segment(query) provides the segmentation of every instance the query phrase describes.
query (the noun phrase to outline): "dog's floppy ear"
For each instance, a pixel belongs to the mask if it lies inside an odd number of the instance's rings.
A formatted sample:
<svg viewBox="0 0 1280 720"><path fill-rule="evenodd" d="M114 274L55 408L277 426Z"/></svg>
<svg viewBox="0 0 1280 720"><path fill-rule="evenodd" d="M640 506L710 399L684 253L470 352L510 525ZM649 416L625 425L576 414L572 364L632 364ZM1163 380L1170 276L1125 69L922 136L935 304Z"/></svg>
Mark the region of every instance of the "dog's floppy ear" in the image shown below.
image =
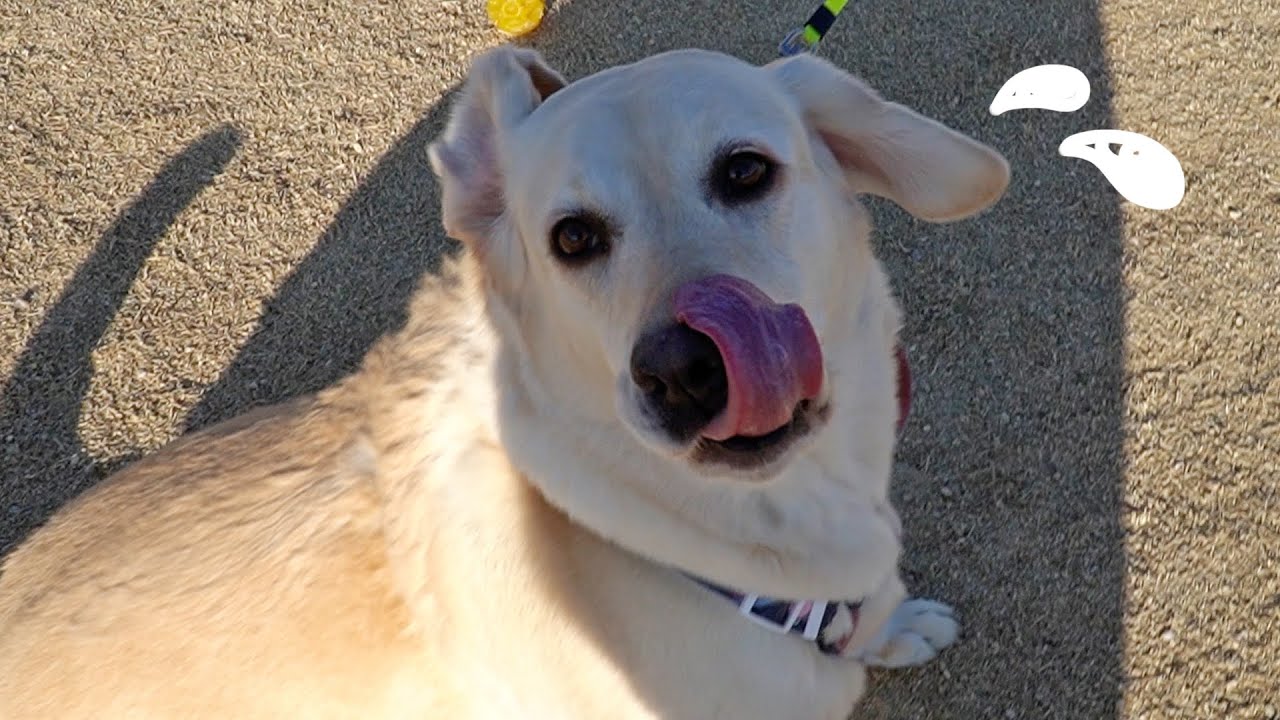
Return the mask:
<svg viewBox="0 0 1280 720"><path fill-rule="evenodd" d="M566 85L562 76L547 66L537 51L509 46L503 46L476 56L445 130L428 148L429 162L442 184L443 224L448 235L475 246L486 237L503 210L502 174L503 166L501 136L534 111L546 98Z"/></svg>
<svg viewBox="0 0 1280 720"><path fill-rule="evenodd" d="M957 221L987 208L999 199L1009 183L1009 168L1005 159L995 150L899 104L886 101L863 82L826 61L807 53L771 63L766 67L796 101L805 118L842 166L856 191L888 198L918 218L934 222Z"/></svg>

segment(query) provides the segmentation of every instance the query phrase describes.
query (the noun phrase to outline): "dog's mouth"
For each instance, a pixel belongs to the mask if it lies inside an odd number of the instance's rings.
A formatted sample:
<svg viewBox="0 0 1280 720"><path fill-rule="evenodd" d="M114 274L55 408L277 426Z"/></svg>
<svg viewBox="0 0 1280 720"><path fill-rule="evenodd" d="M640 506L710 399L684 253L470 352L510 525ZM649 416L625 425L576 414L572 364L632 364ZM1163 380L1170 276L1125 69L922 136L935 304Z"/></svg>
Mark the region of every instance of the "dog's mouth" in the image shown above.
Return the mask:
<svg viewBox="0 0 1280 720"><path fill-rule="evenodd" d="M715 275L683 285L675 294L676 320L712 341L723 369L726 389L723 406L699 429L690 459L698 464L713 463L740 469L756 468L773 463L828 414L818 403L824 376L822 353L817 336L801 306L778 303L745 279L724 275Z"/></svg>
<svg viewBox="0 0 1280 720"><path fill-rule="evenodd" d="M797 304L778 304L748 280L728 275L714 275L682 285L675 294L676 319L692 330L705 336L713 343L725 375L727 393L723 405L700 431L702 436L718 442L737 437L764 437L784 428L800 403L817 397L822 387L824 373L821 346L804 310Z"/></svg>
<svg viewBox="0 0 1280 720"><path fill-rule="evenodd" d="M786 423L763 435L736 435L717 440L703 436L696 441L690 454L690 460L696 464L724 466L734 470L757 470L775 463L799 442L826 422L830 414L830 406L826 404L819 405L813 400L802 400L796 407L790 418Z"/></svg>

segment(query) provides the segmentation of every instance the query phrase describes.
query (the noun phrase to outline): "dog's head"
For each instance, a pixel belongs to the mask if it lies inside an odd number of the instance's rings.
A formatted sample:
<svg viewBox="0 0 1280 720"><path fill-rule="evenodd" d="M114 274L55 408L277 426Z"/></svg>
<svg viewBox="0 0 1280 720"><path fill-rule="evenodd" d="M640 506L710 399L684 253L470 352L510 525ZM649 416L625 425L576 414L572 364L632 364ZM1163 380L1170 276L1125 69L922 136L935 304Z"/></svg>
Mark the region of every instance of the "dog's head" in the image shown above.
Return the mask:
<svg viewBox="0 0 1280 720"><path fill-rule="evenodd" d="M478 57L444 135L429 149L432 166L442 179L445 229L480 258L490 299L510 321L507 329L544 396L561 406L566 422L623 423L649 450L709 470L713 467L757 475L777 466L823 423L829 404L840 401L828 378L843 359L824 352L831 338L849 337L854 322L850 308L866 283L872 262L867 223L856 193L883 195L923 220L946 221L968 217L992 204L1008 185L1008 164L990 148L891 102L825 61L805 55L758 67L715 52L669 52L569 84L533 51L504 47Z"/></svg>

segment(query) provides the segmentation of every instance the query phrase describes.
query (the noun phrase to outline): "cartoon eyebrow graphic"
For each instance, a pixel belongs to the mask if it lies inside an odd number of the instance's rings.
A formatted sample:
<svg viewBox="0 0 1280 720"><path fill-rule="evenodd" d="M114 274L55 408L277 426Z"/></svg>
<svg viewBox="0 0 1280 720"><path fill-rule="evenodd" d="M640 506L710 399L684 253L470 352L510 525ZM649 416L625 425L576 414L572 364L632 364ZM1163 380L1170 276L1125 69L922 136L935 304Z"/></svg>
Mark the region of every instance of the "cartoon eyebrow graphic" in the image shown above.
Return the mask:
<svg viewBox="0 0 1280 720"><path fill-rule="evenodd" d="M1089 101L1091 90L1089 80L1080 70L1071 66L1055 64L1047 64L1029 68L1019 72L1004 83L989 107L990 114L997 116L1010 110L1035 108L1063 112L1072 112L1081 108Z"/></svg>
<svg viewBox="0 0 1280 720"><path fill-rule="evenodd" d="M1159 142L1141 133L1109 129L1097 129L1071 135L1059 144L1059 155L1086 160L1097 167L1117 191L1130 202L1149 209L1166 210L1179 205L1185 193L1185 176L1178 158ZM997 116L1014 109L1042 109L1066 113L1080 109L1088 102L1091 92L1089 80L1080 70L1071 66L1056 64L1045 64L1022 70L1007 80L998 91L989 108L990 115Z"/></svg>
<svg viewBox="0 0 1280 720"><path fill-rule="evenodd" d="M1059 155L1086 160L1096 166L1113 186L1129 201L1146 208L1158 210L1167 210L1180 204L1185 192L1185 177L1180 163L1171 151L1155 140L1140 133L1109 129L1098 129L1075 134L1063 140L1059 147Z"/></svg>

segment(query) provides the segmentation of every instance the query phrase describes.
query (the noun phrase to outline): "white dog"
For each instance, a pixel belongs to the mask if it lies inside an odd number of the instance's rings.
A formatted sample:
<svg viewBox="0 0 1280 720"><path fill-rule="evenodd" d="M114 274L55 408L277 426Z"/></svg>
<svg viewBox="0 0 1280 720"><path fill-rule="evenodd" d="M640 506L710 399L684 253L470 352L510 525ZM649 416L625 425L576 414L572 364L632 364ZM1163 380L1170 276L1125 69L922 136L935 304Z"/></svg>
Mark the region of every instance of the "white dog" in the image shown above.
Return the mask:
<svg viewBox="0 0 1280 720"><path fill-rule="evenodd" d="M64 509L10 557L0 584L0 718L788 718L844 718L864 692L866 666L920 664L956 638L957 626L947 605L907 598L898 574L900 525L887 493L904 383L897 343L899 310L869 243L869 220L856 194L883 195L922 219L942 222L971 216L998 200L1008 183L1008 166L997 152L881 97L825 61L806 55L758 67L709 51L670 52L568 84L531 51L503 47L479 57L430 160L442 182L445 227L466 248L461 260L422 284L405 329L379 343L356 374L324 392L253 413L185 438L130 467Z"/></svg>

